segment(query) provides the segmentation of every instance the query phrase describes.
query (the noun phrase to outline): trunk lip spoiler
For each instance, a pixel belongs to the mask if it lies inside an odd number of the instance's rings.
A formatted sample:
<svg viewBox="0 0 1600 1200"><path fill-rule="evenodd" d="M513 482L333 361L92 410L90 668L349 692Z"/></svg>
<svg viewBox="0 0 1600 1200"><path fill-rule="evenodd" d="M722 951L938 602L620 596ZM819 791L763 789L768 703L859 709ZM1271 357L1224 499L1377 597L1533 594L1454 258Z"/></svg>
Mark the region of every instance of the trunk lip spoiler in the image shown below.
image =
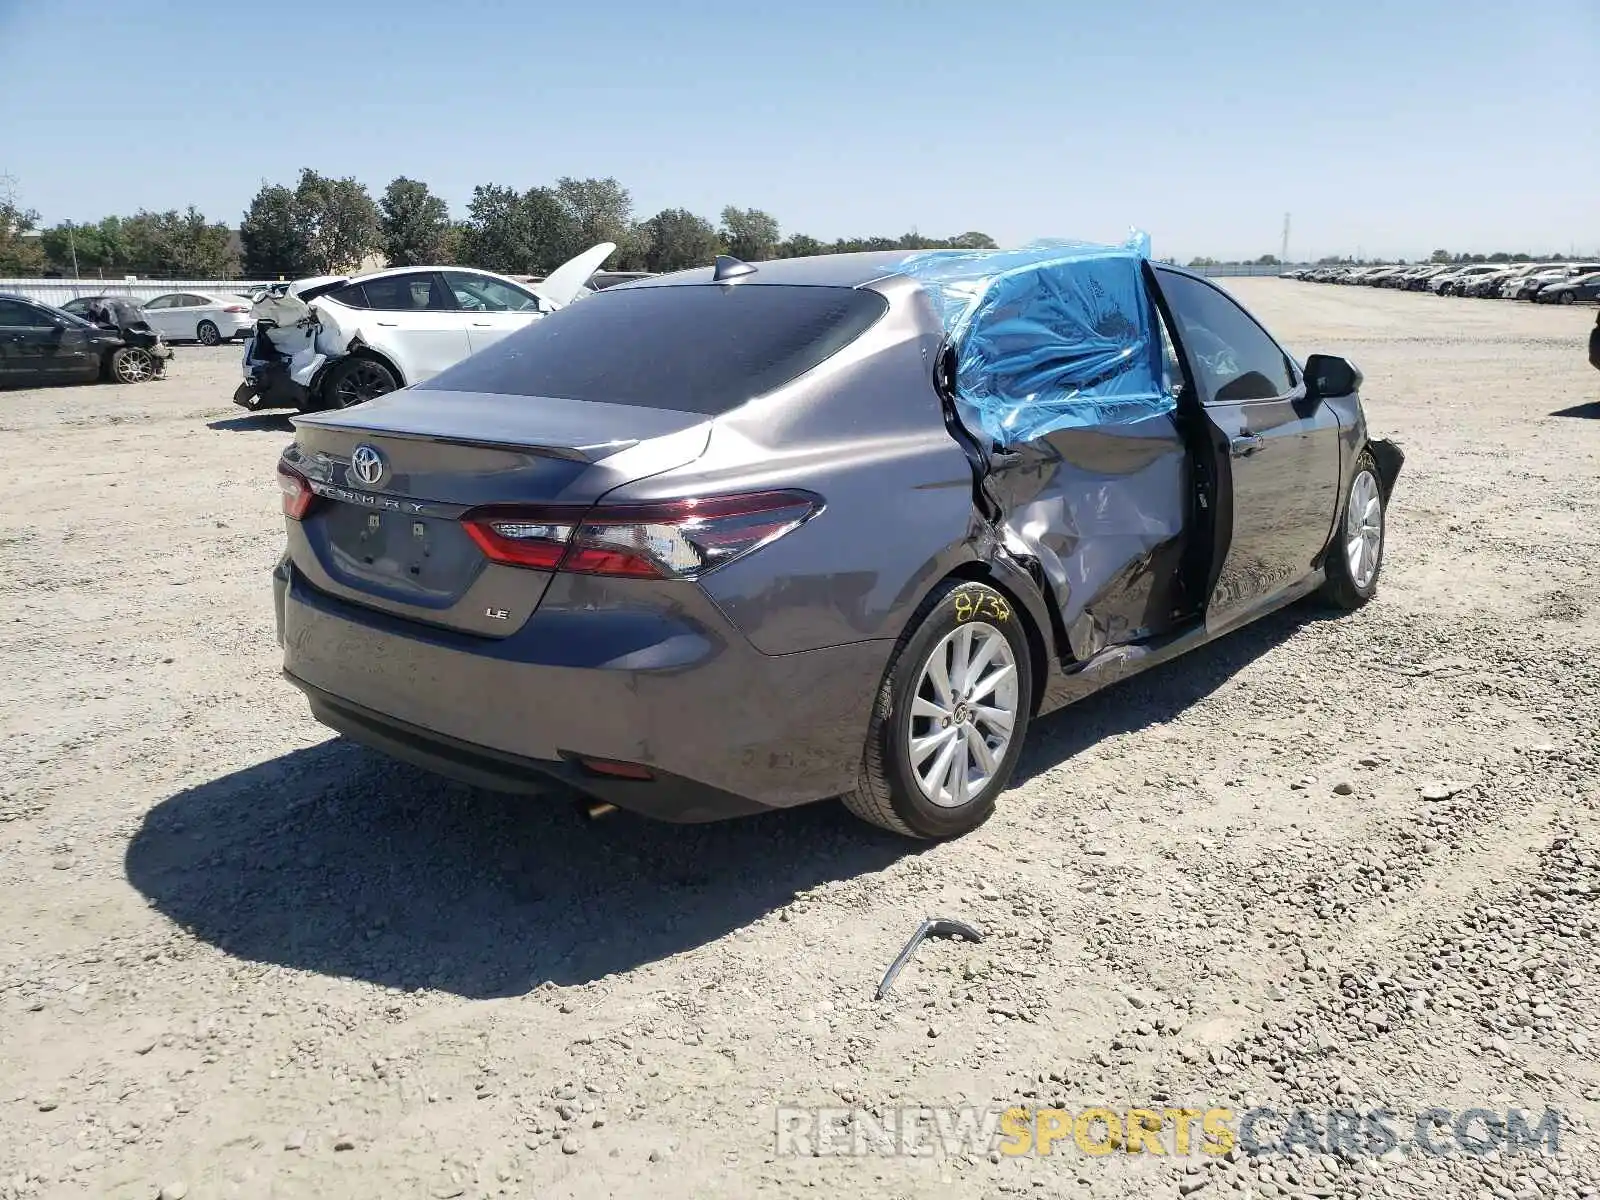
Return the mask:
<svg viewBox="0 0 1600 1200"><path fill-rule="evenodd" d="M592 464L641 444L641 438L629 438L570 445L543 444L522 440L416 431L353 427L319 418L315 413L290 417L291 425L297 429L303 425L328 431L348 433L359 440L369 438L390 439L446 445L511 451L545 457Z"/></svg>
<svg viewBox="0 0 1600 1200"><path fill-rule="evenodd" d="M391 438L416 444L474 446L593 464L637 449L644 444L710 424L706 415L646 405L627 405L588 400L432 388L426 381L346 408L325 409L291 416L291 424L300 438ZM698 436L696 454L703 453L707 430Z"/></svg>

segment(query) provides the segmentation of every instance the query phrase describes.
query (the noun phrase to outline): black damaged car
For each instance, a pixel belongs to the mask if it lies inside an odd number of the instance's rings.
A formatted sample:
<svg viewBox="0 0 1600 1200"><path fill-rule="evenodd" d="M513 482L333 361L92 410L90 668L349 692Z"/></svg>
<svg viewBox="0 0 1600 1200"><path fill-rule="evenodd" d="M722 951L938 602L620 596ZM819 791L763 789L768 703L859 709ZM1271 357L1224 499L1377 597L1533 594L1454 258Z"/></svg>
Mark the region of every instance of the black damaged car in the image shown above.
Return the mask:
<svg viewBox="0 0 1600 1200"><path fill-rule="evenodd" d="M59 383L91 382L103 379L124 383L138 383L162 376L172 352L146 323L137 306L115 298L107 298L90 312L92 320L13 294L0 294L0 387L28 387Z"/></svg>

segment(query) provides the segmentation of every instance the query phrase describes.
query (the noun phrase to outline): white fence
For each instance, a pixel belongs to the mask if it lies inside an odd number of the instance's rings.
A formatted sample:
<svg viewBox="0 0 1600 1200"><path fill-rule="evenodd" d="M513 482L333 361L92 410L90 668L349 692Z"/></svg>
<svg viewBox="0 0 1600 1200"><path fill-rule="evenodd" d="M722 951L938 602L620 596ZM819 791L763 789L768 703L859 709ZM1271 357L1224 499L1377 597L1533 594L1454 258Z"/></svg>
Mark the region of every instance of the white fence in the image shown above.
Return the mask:
<svg viewBox="0 0 1600 1200"><path fill-rule="evenodd" d="M173 292L200 292L224 295L247 295L253 288L264 286L263 281L237 280L112 280L82 279L0 278L0 292L21 295L42 303L59 306L77 297L105 295L126 297L141 302Z"/></svg>

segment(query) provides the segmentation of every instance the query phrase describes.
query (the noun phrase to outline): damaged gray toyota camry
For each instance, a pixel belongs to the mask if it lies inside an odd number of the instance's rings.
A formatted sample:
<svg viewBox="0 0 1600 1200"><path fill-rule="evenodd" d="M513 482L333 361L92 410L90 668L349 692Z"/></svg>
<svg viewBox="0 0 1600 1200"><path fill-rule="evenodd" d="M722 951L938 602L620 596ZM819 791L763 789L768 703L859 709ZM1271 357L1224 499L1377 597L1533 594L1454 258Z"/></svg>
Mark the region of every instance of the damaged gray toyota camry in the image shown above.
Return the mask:
<svg viewBox="0 0 1600 1200"><path fill-rule="evenodd" d="M1142 235L1119 247L1048 241L1011 251L854 254L710 267L619 286L558 312L422 383L343 410L302 416L278 469L289 542L274 579L284 670L322 722L361 743L459 780L500 790L537 791L554 777L603 802L673 822L706 821L837 797L865 820L922 839L961 835L987 820L1015 767L1031 720L1313 593L1346 610L1365 604L1379 585L1387 505L1403 460L1395 444L1368 437L1354 365L1323 354L1298 362L1229 294L1205 279L1152 260Z"/></svg>

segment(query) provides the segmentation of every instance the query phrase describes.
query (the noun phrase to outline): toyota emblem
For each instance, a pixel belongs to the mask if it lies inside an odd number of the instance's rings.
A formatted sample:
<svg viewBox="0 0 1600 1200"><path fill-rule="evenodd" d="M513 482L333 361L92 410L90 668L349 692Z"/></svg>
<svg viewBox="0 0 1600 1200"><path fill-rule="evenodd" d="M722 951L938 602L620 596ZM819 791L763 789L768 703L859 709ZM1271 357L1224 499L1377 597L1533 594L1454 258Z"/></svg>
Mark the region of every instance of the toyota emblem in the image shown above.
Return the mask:
<svg viewBox="0 0 1600 1200"><path fill-rule="evenodd" d="M351 472L357 481L367 486L376 486L383 477L386 467L384 458L376 447L364 443L356 446L352 454L350 465Z"/></svg>

